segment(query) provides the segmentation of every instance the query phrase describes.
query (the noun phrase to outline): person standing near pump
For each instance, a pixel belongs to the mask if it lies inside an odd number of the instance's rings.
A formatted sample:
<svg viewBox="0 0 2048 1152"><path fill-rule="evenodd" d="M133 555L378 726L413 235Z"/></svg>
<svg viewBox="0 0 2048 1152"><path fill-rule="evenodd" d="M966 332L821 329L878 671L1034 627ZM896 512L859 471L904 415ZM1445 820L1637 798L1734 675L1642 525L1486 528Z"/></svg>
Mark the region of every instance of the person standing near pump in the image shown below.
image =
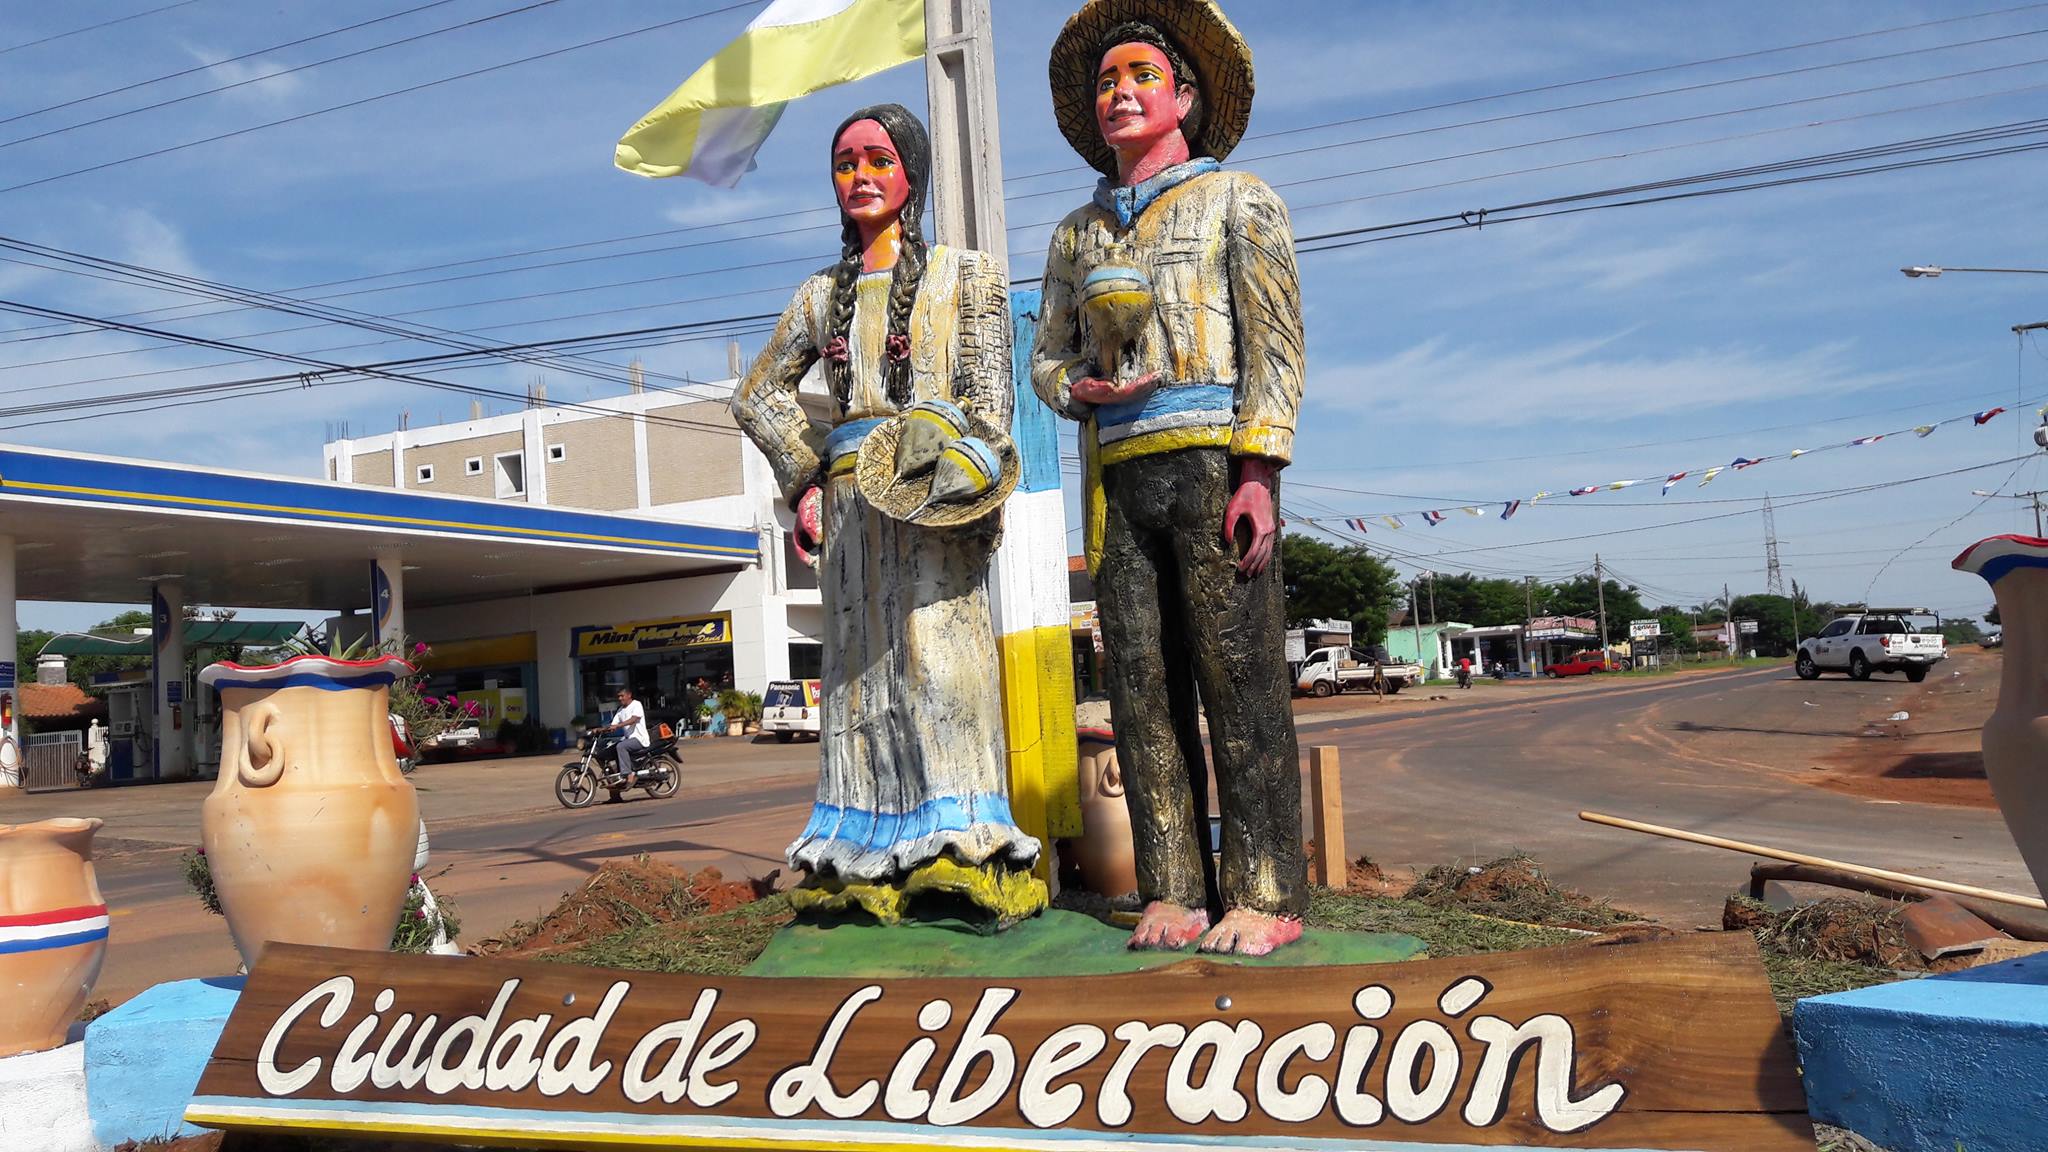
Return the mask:
<svg viewBox="0 0 2048 1152"><path fill-rule="evenodd" d="M1096 574L1113 722L1127 789L1144 911L1129 946L1260 955L1299 938L1307 897L1299 773L1284 647L1286 624L1278 548L1278 473L1289 461L1306 369L1296 259L1286 206L1265 182L1220 165L1247 128L1253 84L1250 49L1212 0L1091 0L1065 25L1050 54L1055 113L1067 141L1104 176L1091 203L1066 216L1050 239L1032 374L1036 392L1057 414L1083 422L1084 516L1090 571ZM1220 877L1207 850L1207 776L1198 708L1207 718L1222 820Z"/></svg>
<svg viewBox="0 0 2048 1152"><path fill-rule="evenodd" d="M615 747L619 772L625 788L635 787L637 779L637 759L646 752L650 744L644 708L634 695L630 687L621 687L617 694L618 708L611 723L602 730L609 731L626 731Z"/></svg>

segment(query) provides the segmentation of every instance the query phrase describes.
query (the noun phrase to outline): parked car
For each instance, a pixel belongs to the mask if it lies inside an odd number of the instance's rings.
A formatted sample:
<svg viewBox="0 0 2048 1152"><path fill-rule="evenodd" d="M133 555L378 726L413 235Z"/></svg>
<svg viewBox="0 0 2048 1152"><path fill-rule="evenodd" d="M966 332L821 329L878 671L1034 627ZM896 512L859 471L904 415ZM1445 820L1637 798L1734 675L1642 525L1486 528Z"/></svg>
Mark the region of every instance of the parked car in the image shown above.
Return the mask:
<svg viewBox="0 0 2048 1152"><path fill-rule="evenodd" d="M1939 615L1923 609L1882 609L1844 615L1833 621L1814 636L1800 641L1795 666L1799 678L1813 681L1824 671L1845 671L1852 679L1865 680L1874 672L1904 672L1909 682L1924 682L1929 670L1946 657L1945 638L1939 633ZM1933 620L1932 628L1913 628L1908 617L1923 617Z"/></svg>
<svg viewBox="0 0 2048 1152"><path fill-rule="evenodd" d="M1598 650L1589 650L1574 655L1567 661L1547 665L1544 670L1545 674L1554 678L1560 678L1566 676L1585 675L1615 670L1616 665L1609 662Z"/></svg>
<svg viewBox="0 0 2048 1152"><path fill-rule="evenodd" d="M1419 664L1393 661L1384 646L1374 645L1369 647L1336 646L1320 648L1309 654L1299 667L1295 685L1296 691L1322 698L1347 690L1371 690L1376 678L1387 694L1397 693L1405 686L1422 683L1423 669Z"/></svg>
<svg viewBox="0 0 2048 1152"><path fill-rule="evenodd" d="M1987 649L2002 648L2003 639L2002 631L1987 634L1980 639L1980 647Z"/></svg>
<svg viewBox="0 0 2048 1152"><path fill-rule="evenodd" d="M761 731L771 733L782 743L790 743L798 734L806 733L816 738L821 730L821 681L817 679L775 681L770 683L762 703Z"/></svg>

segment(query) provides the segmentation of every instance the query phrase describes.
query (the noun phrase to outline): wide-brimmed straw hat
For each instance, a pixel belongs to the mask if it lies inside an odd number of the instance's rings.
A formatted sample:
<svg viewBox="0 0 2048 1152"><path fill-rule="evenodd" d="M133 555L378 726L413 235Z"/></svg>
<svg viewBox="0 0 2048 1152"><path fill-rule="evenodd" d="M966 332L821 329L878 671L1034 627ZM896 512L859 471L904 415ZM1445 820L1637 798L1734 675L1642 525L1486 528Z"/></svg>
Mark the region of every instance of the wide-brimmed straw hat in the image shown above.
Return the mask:
<svg viewBox="0 0 2048 1152"><path fill-rule="evenodd" d="M1203 106L1202 122L1189 142L1192 153L1223 160L1242 138L1248 125L1254 89L1252 56L1248 45L1213 0L1089 0L1066 24L1050 50L1049 75L1056 118L1069 143L1091 166L1114 179L1117 174L1115 154L1101 137L1095 114L1095 87L1102 54L1101 39L1119 25L1134 21L1155 27L1188 59Z"/></svg>
<svg viewBox="0 0 2048 1152"><path fill-rule="evenodd" d="M990 487L971 500L928 502L935 474L931 469L903 481L896 478L896 455L906 416L898 415L875 427L861 442L855 467L855 481L864 500L888 517L923 527L944 528L971 524L993 514L1015 490L1021 478L1021 465L1014 450L993 452L1000 467Z"/></svg>

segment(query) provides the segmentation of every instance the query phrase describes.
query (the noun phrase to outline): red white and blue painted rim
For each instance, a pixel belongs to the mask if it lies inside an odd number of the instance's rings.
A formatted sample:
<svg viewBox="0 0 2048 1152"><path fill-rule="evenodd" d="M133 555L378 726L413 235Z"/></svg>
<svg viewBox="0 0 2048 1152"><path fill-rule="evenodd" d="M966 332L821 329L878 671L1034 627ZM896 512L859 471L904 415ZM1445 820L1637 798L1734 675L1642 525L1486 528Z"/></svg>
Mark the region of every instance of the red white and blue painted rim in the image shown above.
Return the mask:
<svg viewBox="0 0 2048 1152"><path fill-rule="evenodd" d="M105 940L110 932L107 905L98 904L58 909L12 916L0 916L0 956L61 949Z"/></svg>
<svg viewBox="0 0 2048 1152"><path fill-rule="evenodd" d="M2003 535L1985 539L1965 549L1952 563L1953 569L1977 574L1993 585L2013 571L2025 568L2048 569L2048 539L2018 535Z"/></svg>
<svg viewBox="0 0 2048 1152"><path fill-rule="evenodd" d="M246 666L230 662L219 662L209 665L200 673L199 682L217 689L244 688L270 689L303 686L334 690L387 686L400 677L414 673L414 666L398 656L390 655L371 660L353 661L315 655L293 657L276 665Z"/></svg>

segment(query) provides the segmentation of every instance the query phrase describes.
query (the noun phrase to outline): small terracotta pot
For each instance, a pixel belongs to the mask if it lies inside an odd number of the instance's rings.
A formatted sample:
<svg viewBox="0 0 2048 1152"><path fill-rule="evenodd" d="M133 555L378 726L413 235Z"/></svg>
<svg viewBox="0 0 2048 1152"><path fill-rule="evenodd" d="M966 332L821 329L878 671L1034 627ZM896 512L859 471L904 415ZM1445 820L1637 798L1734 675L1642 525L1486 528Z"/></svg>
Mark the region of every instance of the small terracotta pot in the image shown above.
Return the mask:
<svg viewBox="0 0 2048 1152"><path fill-rule="evenodd" d="M221 773L203 808L202 837L216 889L237 949L252 969L268 940L371 950L388 949L408 888L420 830L417 797L395 761L388 717L389 684L412 667L397 657L357 662L306 655L266 668L217 663L203 670L200 681L222 692Z"/></svg>
<svg viewBox="0 0 2048 1152"><path fill-rule="evenodd" d="M63 1046L68 1028L86 1001L102 967L108 935L108 916L92 862L92 840L102 820L61 818L22 825L0 825L0 1058Z"/></svg>
<svg viewBox="0 0 2048 1152"><path fill-rule="evenodd" d="M1980 541L1957 557L1952 567L1983 576L1994 591L2004 636L2002 675L1998 703L1982 729L1983 763L2001 812L2038 889L2048 893L2048 539L2020 536L1999 536Z"/></svg>
<svg viewBox="0 0 2048 1152"><path fill-rule="evenodd" d="M1079 865L1086 887L1100 895L1113 898L1133 893L1138 889L1130 819L1113 734L1101 729L1082 729L1079 734L1078 770L1083 834L1077 844Z"/></svg>

